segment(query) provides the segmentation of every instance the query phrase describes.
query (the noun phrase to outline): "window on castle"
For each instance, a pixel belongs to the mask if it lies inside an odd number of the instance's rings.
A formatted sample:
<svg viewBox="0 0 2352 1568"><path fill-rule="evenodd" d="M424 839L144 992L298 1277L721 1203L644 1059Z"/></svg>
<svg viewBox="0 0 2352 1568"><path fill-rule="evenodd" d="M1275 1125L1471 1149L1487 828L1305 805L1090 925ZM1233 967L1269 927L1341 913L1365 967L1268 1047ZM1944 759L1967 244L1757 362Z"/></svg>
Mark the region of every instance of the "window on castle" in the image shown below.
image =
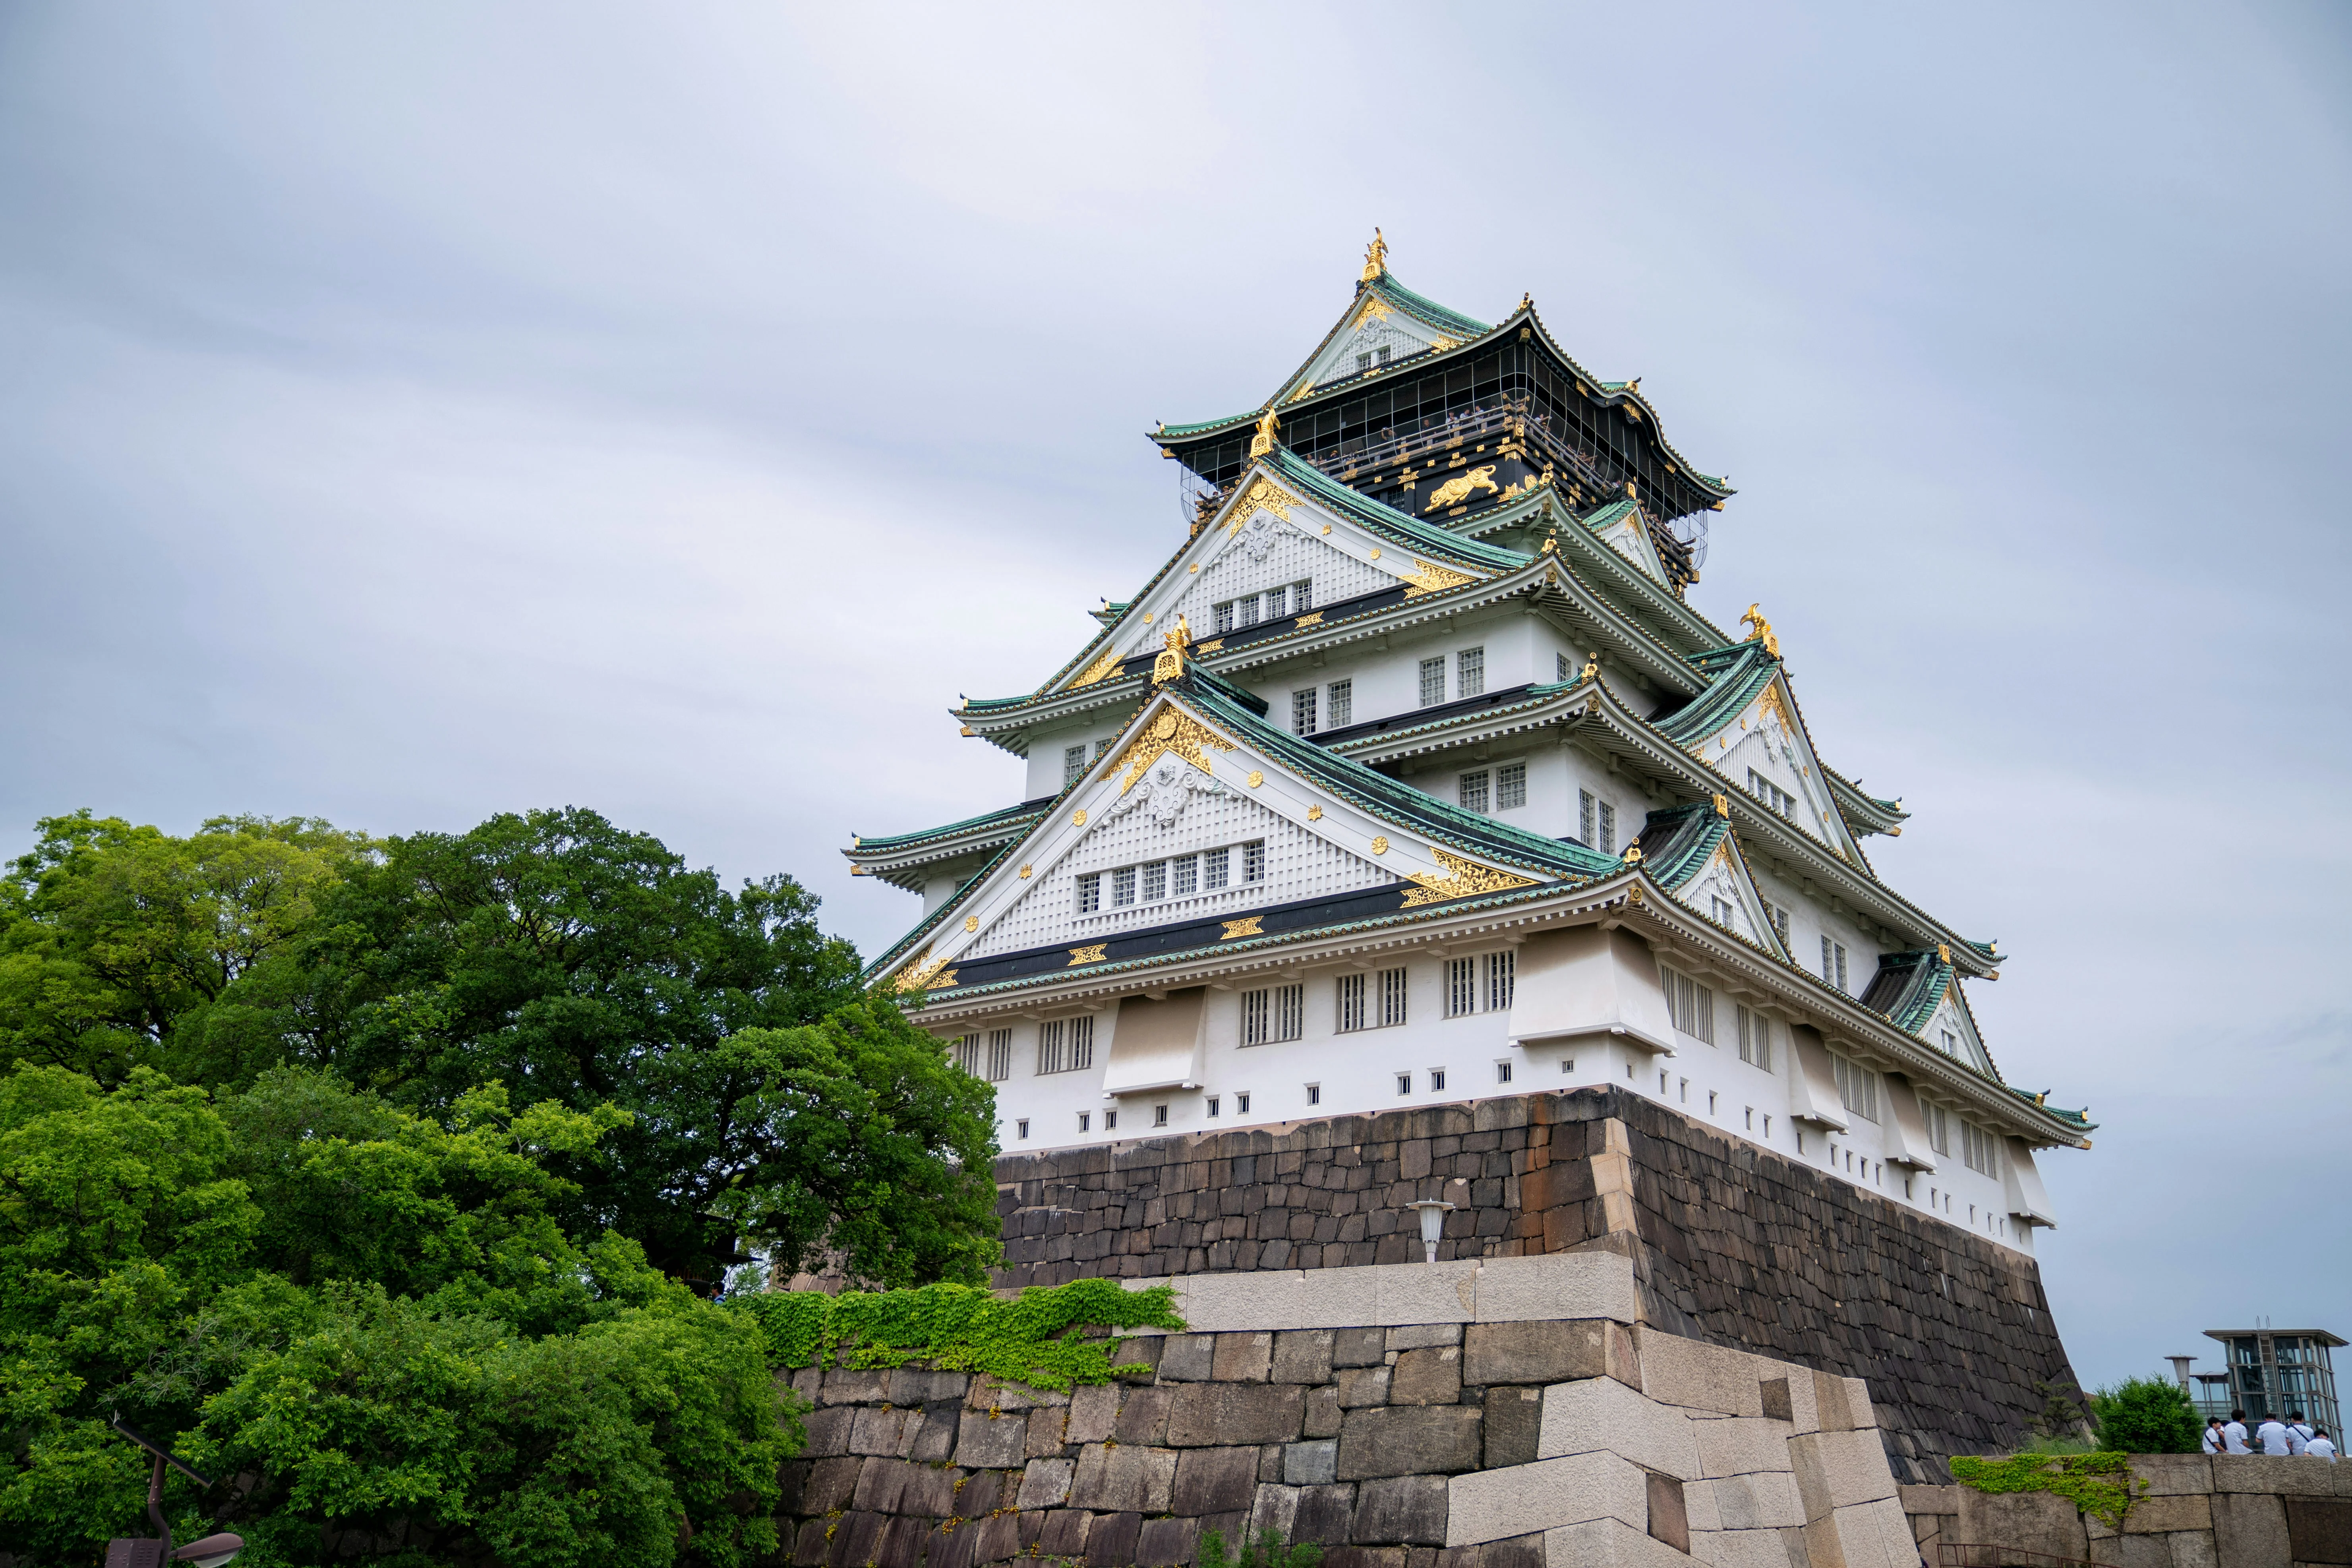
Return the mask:
<svg viewBox="0 0 2352 1568"><path fill-rule="evenodd" d="M1175 896L1181 897L1196 893L1199 884L1199 857L1194 854L1177 858L1171 862L1172 891Z"/></svg>
<svg viewBox="0 0 2352 1568"><path fill-rule="evenodd" d="M1958 1038L1952 1030L1942 1030L1941 1035L1942 1048L1947 1055L1958 1058L1961 1054Z"/></svg>
<svg viewBox="0 0 2352 1568"><path fill-rule="evenodd" d="M1106 1131L1115 1131L1118 1125L1118 1111L1114 1110L1106 1110L1103 1113L1103 1127Z"/></svg>
<svg viewBox="0 0 2352 1568"><path fill-rule="evenodd" d="M1229 850L1223 847L1202 852L1202 885L1203 889L1212 890L1224 888L1228 882Z"/></svg>
<svg viewBox="0 0 2352 1568"><path fill-rule="evenodd" d="M1371 975L1360 972L1339 975L1337 986L1337 1031L1354 1032L1369 1028L1399 1026L1406 1021L1406 972L1399 967Z"/></svg>
<svg viewBox="0 0 2352 1568"><path fill-rule="evenodd" d="M1848 957L1846 949L1825 935L1821 938L1822 978L1842 992L1848 990Z"/></svg>
<svg viewBox="0 0 2352 1568"><path fill-rule="evenodd" d="M1356 354L1356 365L1359 372L1369 370L1374 362L1373 354L1370 350Z"/></svg>
<svg viewBox="0 0 2352 1568"><path fill-rule="evenodd" d="M1738 1005L1737 1023L1739 1059L1769 1072L1772 1070L1771 1021L1764 1015L1755 1012L1744 1005Z"/></svg>
<svg viewBox="0 0 2352 1568"><path fill-rule="evenodd" d="M950 1048L957 1066L967 1074L975 1077L980 1077L982 1058L982 1043L979 1036L964 1036L950 1041Z"/></svg>
<svg viewBox="0 0 2352 1568"><path fill-rule="evenodd" d="M1962 1119L1961 1125L1963 1163L1972 1169L1989 1176L2000 1174L1994 1134Z"/></svg>
<svg viewBox="0 0 2352 1568"><path fill-rule="evenodd" d="M1297 1040L1303 1033L1303 984L1292 984L1246 992L1242 994L1242 1044L1245 1047Z"/></svg>
<svg viewBox="0 0 2352 1568"><path fill-rule="evenodd" d="M1527 803L1527 779L1526 763L1514 763L1502 765L1496 770L1496 810L1500 811L1524 807Z"/></svg>
<svg viewBox="0 0 2352 1568"><path fill-rule="evenodd" d="M1142 901L1155 902L1163 900L1166 896L1168 866L1166 861L1156 861L1141 866Z"/></svg>
<svg viewBox="0 0 2352 1568"><path fill-rule="evenodd" d="M1774 904L1764 900L1763 908L1768 921L1785 944L1789 936L1789 910L1785 906Z"/></svg>
<svg viewBox="0 0 2352 1568"><path fill-rule="evenodd" d="M1159 1104L1154 1106L1154 1125L1159 1128L1168 1125L1169 1106L1165 1104Z"/></svg>
<svg viewBox="0 0 2352 1568"><path fill-rule="evenodd" d="M1318 729L1318 689L1309 688L1293 692L1293 732L1302 736L1314 734Z"/></svg>
<svg viewBox="0 0 2352 1568"><path fill-rule="evenodd" d="M1516 975L1516 952L1507 950L1486 955L1485 959L1486 987L1486 1006L1491 1011L1508 1011L1514 1004Z"/></svg>
<svg viewBox="0 0 2352 1568"><path fill-rule="evenodd" d="M1486 770L1460 774L1458 782L1458 803L1464 809L1483 814L1489 813L1491 801L1491 774Z"/></svg>
<svg viewBox="0 0 2352 1568"><path fill-rule="evenodd" d="M1236 628L1245 628L1256 625L1259 620L1260 599L1256 595L1241 596L1234 601L1234 625Z"/></svg>
<svg viewBox="0 0 2352 1568"><path fill-rule="evenodd" d="M1246 1115L1251 1111L1251 1097L1249 1093L1245 1092L1234 1095L1236 1114Z"/></svg>
<svg viewBox="0 0 2352 1568"><path fill-rule="evenodd" d="M1133 904L1136 900L1136 868L1128 867L1116 869L1110 873L1112 887L1112 903L1114 907L1126 907Z"/></svg>
<svg viewBox="0 0 2352 1568"><path fill-rule="evenodd" d="M1026 1141L1030 1135L1030 1121L1026 1119L1019 1119L1016 1122L1016 1136L1018 1140Z"/></svg>
<svg viewBox="0 0 2352 1568"><path fill-rule="evenodd" d="M1921 1104L1928 1143L1933 1152L1948 1156L1951 1152L1949 1134L1950 1116L1944 1107L1923 1100Z"/></svg>
<svg viewBox="0 0 2352 1568"><path fill-rule="evenodd" d="M1738 927L1737 911L1731 903L1718 896L1711 896L1711 916L1717 924L1735 931Z"/></svg>
<svg viewBox="0 0 2352 1568"><path fill-rule="evenodd" d="M1760 774L1755 768L1748 768L1748 775L1749 792L1774 811L1790 820L1794 819L1794 796Z"/></svg>
<svg viewBox="0 0 2352 1568"><path fill-rule="evenodd" d="M1216 1096L1205 1097L1204 1107L1204 1116L1208 1119L1217 1119L1220 1115L1221 1106L1220 1098Z"/></svg>
<svg viewBox="0 0 2352 1568"><path fill-rule="evenodd" d="M1443 1092L1446 1087L1446 1069L1431 1069L1429 1076L1431 1092Z"/></svg>
<svg viewBox="0 0 2352 1568"><path fill-rule="evenodd" d="M1264 619L1271 621L1286 617L1290 612L1287 603L1287 584L1265 591L1264 597Z"/></svg>
<svg viewBox="0 0 2352 1568"><path fill-rule="evenodd" d="M1340 974L1337 979L1335 1030L1341 1033L1360 1031L1368 1026L1365 1004L1367 977L1362 972Z"/></svg>
<svg viewBox="0 0 2352 1568"><path fill-rule="evenodd" d="M1579 839L1588 847L1597 847L1596 825L1597 799L1590 791L1580 790Z"/></svg>
<svg viewBox="0 0 2352 1568"><path fill-rule="evenodd" d="M1087 749L1082 743L1066 748L1064 772L1066 788L1077 782L1083 776L1087 764Z"/></svg>
<svg viewBox="0 0 2352 1568"><path fill-rule="evenodd" d="M1714 1044L1714 998L1712 991L1678 971L1662 964L1659 973L1675 1028L1709 1044Z"/></svg>
<svg viewBox="0 0 2352 1568"><path fill-rule="evenodd" d="M1499 1061L1496 1064L1496 1083L1507 1084L1514 1080L1514 1063L1507 1061Z"/></svg>
<svg viewBox="0 0 2352 1568"><path fill-rule="evenodd" d="M1012 1031L1009 1027L991 1031L988 1039L984 1075L989 1082L1003 1082L1011 1077Z"/></svg>
<svg viewBox="0 0 2352 1568"><path fill-rule="evenodd" d="M1832 1054L1833 1073L1843 1104L1849 1112L1862 1119L1874 1122L1879 1121L1878 1105L1880 1075L1842 1056Z"/></svg>
<svg viewBox="0 0 2352 1568"><path fill-rule="evenodd" d="M1443 703L1445 700L1445 660L1442 657L1421 660L1419 666L1419 692L1420 705L1425 707Z"/></svg>
<svg viewBox="0 0 2352 1568"><path fill-rule="evenodd" d="M1483 694L1485 686L1484 648L1480 647L1464 650L1457 655L1457 698L1466 698Z"/></svg>
<svg viewBox="0 0 2352 1568"><path fill-rule="evenodd" d="M1599 805L1599 836L1596 847L1605 854L1615 854L1617 840L1617 812L1613 803L1602 800Z"/></svg>
<svg viewBox="0 0 2352 1568"><path fill-rule="evenodd" d="M1265 842L1260 840L1246 843L1241 846L1243 867L1241 879L1244 884L1263 881L1265 874Z"/></svg>
<svg viewBox="0 0 2352 1568"><path fill-rule="evenodd" d="M1406 1022L1407 971L1400 967L1380 972L1380 1026L1402 1026Z"/></svg>
<svg viewBox="0 0 2352 1568"><path fill-rule="evenodd" d="M1446 960L1444 966L1444 1016L1450 1017L1467 1016L1476 1011L1478 996L1475 958L1465 957Z"/></svg>
<svg viewBox="0 0 2352 1568"><path fill-rule="evenodd" d="M1332 728L1343 727L1352 722L1352 679L1344 679L1330 683L1327 691L1328 700L1326 713L1328 726Z"/></svg>
<svg viewBox="0 0 2352 1568"><path fill-rule="evenodd" d="M1384 344L1378 347L1375 352L1376 363L1384 365L1390 363L1392 352L1392 345Z"/></svg>
<svg viewBox="0 0 2352 1568"><path fill-rule="evenodd" d="M1293 615L1304 614L1313 607L1312 582L1311 578L1296 582L1290 585L1291 611Z"/></svg>
<svg viewBox="0 0 2352 1568"><path fill-rule="evenodd" d="M1230 601L1215 604L1213 607L1214 634L1222 635L1232 631L1234 627L1234 603Z"/></svg>
<svg viewBox="0 0 2352 1568"><path fill-rule="evenodd" d="M1082 1133L1089 1131L1091 1125L1091 1112L1077 1112L1077 1129Z"/></svg>
<svg viewBox="0 0 2352 1568"><path fill-rule="evenodd" d="M1399 1073L1395 1075L1396 1092L1400 1097L1409 1095L1412 1091L1412 1077L1410 1073Z"/></svg>
<svg viewBox="0 0 2352 1568"><path fill-rule="evenodd" d="M1097 912L1101 906L1101 873L1080 874L1076 879L1076 909L1079 913Z"/></svg>
<svg viewBox="0 0 2352 1568"><path fill-rule="evenodd" d="M1308 1083L1304 1086L1306 1103L1312 1106L1320 1104L1320 1083Z"/></svg>
<svg viewBox="0 0 2352 1568"><path fill-rule="evenodd" d="M1557 653L1557 682L1564 684L1570 680L1571 662L1570 657L1566 652Z"/></svg>
<svg viewBox="0 0 2352 1568"><path fill-rule="evenodd" d="M1117 737L1101 738L1094 742L1093 754L1095 759L1098 760L1109 751Z"/></svg>

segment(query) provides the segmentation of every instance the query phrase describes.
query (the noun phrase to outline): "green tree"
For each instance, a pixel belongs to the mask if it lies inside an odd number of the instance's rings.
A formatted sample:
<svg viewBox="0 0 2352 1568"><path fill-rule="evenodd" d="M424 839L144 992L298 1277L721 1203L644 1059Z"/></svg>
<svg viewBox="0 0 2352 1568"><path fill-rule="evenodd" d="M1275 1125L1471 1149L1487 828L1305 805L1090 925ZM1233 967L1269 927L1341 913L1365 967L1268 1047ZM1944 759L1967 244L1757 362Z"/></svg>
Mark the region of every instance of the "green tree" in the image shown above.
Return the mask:
<svg viewBox="0 0 2352 1568"><path fill-rule="evenodd" d="M2200 1450L2203 1423L2188 1394L2177 1383L2160 1375L2152 1377L2133 1377L2098 1390L2091 1398L2100 1448L2130 1453L2194 1453Z"/></svg>
<svg viewBox="0 0 2352 1568"><path fill-rule="evenodd" d="M319 934L292 961L303 973L298 1054L415 1110L439 1115L474 1085L495 1079L576 1109L611 1103L632 1116L591 1158L556 1162L583 1189L572 1225L587 1234L608 1226L637 1239L664 1270L715 1287L749 1241L787 1270L829 1245L865 1278L889 1284L980 1278L994 1253L992 1099L890 1005L860 997L855 950L816 929L814 898L784 876L730 891L648 836L620 830L592 811L567 809L495 817L467 833L388 839L379 860L353 865L322 906Z"/></svg>

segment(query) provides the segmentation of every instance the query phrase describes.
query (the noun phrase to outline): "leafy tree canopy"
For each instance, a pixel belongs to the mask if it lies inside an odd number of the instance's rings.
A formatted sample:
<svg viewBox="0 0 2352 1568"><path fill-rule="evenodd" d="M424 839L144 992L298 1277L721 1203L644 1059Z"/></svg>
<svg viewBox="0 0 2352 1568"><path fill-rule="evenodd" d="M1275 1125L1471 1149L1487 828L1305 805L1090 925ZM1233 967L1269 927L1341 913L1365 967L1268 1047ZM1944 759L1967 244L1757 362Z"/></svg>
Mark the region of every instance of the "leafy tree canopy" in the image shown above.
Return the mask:
<svg viewBox="0 0 2352 1568"><path fill-rule="evenodd" d="M2204 1422L2185 1390L2174 1380L2161 1376L2130 1378L2095 1392L2091 1400L2101 1448L2134 1453L2195 1453L2200 1450Z"/></svg>

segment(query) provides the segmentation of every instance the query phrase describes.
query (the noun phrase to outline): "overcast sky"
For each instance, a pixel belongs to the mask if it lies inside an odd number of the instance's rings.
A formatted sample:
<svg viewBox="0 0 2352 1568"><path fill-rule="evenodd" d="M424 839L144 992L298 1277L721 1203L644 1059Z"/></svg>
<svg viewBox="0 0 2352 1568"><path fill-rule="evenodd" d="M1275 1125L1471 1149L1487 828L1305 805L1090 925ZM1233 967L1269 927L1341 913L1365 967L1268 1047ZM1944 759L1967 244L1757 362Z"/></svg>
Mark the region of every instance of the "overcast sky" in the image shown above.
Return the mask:
<svg viewBox="0 0 2352 1568"><path fill-rule="evenodd" d="M2343 638L2352 11L2342 5L1109 7L49 5L6 0L0 27L0 852L22 847L37 817L85 805L184 832L213 813L315 814L377 833L462 828L499 809L588 805L735 879L786 869L824 895L826 923L875 952L916 918L914 898L846 875L840 847L1018 799L1021 764L956 731L956 698L1033 689L1183 538L1173 475L1143 432L1258 405L1343 310L1375 223L1404 284L1486 321L1530 291L1557 339L1598 375L1642 379L1677 447L1737 486L1693 602L1724 626L1761 601L1827 760L1916 814L1873 858L1896 889L2015 956L1971 997L2006 1076L2102 1121L2093 1152L2043 1156L2063 1226L2043 1238L2044 1276L2080 1375L2107 1381L2260 1315L2352 1333L2352 1073Z"/></svg>

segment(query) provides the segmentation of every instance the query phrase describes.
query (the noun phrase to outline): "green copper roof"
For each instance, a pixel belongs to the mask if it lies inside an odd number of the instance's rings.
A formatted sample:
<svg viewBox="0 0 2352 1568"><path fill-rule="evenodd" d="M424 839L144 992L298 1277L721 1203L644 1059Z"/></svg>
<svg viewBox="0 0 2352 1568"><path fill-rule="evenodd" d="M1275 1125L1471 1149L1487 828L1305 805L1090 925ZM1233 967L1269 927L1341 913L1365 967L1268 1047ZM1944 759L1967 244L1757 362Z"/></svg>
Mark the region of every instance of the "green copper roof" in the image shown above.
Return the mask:
<svg viewBox="0 0 2352 1568"><path fill-rule="evenodd" d="M1751 640L1694 655L1688 661L1710 679L1707 688L1672 713L1653 721L1657 731L1678 746L1686 747L1717 732L1735 721L1769 684L1780 669L1779 661L1770 656L1760 640Z"/></svg>
<svg viewBox="0 0 2352 1568"><path fill-rule="evenodd" d="M1368 287L1371 291L1426 322L1452 333L1472 336L1481 335L1492 330L1492 326L1448 309L1402 286L1384 269Z"/></svg>
<svg viewBox="0 0 2352 1568"><path fill-rule="evenodd" d="M857 837L855 847L858 852L903 847L974 829L1010 825L1042 816L1054 796L1020 804L940 826L895 836Z"/></svg>
<svg viewBox="0 0 2352 1568"><path fill-rule="evenodd" d="M2011 1087L2011 1091L2048 1114L2068 1124L2087 1131L2096 1129L2097 1125L2087 1119L2087 1107L2072 1110L2048 1105L2046 1101L2048 1090L2037 1093Z"/></svg>
<svg viewBox="0 0 2352 1568"><path fill-rule="evenodd" d="M1642 850L1642 867L1654 879L1671 890L1679 889L1704 868L1730 829L1730 822L1709 805L1692 803L1649 813L1637 841Z"/></svg>
<svg viewBox="0 0 2352 1568"><path fill-rule="evenodd" d="M1374 500L1323 474L1319 469L1278 444L1265 460L1275 471L1327 507L1402 542L1448 557L1500 571L1518 571L1532 558L1528 553L1472 540Z"/></svg>
<svg viewBox="0 0 2352 1568"><path fill-rule="evenodd" d="M1933 949L1881 953L1878 969L1860 998L1862 1005L1886 1016L1895 1026L1916 1036L1927 1026L1951 985L1954 971L1949 963L1940 959Z"/></svg>
<svg viewBox="0 0 2352 1568"><path fill-rule="evenodd" d="M1254 422L1262 416L1264 409L1262 405L1239 414L1203 421L1182 424L1162 424L1153 434L1156 438L1182 438L1224 426Z"/></svg>

